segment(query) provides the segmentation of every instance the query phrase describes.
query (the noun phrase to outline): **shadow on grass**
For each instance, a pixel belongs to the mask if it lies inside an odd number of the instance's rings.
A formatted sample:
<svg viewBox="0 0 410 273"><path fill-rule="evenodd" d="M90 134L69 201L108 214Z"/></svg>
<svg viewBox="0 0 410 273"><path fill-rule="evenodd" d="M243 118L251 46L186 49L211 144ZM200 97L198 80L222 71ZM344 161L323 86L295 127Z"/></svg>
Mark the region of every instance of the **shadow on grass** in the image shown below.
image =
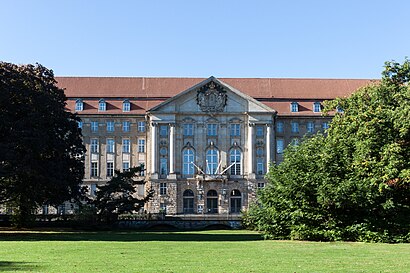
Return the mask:
<svg viewBox="0 0 410 273"><path fill-rule="evenodd" d="M221 233L217 232L184 232L155 232L115 231L82 232L52 232L54 233L38 232L33 231L24 233L20 232L14 232L0 233L0 241L116 241L120 242L155 241L251 241L262 240L261 235L254 233L245 233L229 232L229 231Z"/></svg>
<svg viewBox="0 0 410 273"><path fill-rule="evenodd" d="M33 264L35 263L27 262L1 261L0 259L0 272L5 271L24 271L24 272L36 270L41 270L40 266Z"/></svg>

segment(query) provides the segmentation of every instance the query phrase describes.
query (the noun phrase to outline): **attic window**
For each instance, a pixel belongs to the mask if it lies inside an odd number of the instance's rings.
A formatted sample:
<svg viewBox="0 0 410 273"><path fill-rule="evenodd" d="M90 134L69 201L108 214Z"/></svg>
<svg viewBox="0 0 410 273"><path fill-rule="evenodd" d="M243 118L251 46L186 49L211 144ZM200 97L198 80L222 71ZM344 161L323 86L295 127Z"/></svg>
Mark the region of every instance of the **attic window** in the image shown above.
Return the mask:
<svg viewBox="0 0 410 273"><path fill-rule="evenodd" d="M125 101L124 99L123 106L123 112L129 112L130 110L130 106L131 106L129 101L127 98Z"/></svg>
<svg viewBox="0 0 410 273"><path fill-rule="evenodd" d="M297 102L292 102L291 105L291 112L298 112L299 108L298 110L299 107L297 106L299 106Z"/></svg>
<svg viewBox="0 0 410 273"><path fill-rule="evenodd" d="M82 99L77 99L75 105L75 111L83 111L83 103Z"/></svg>
<svg viewBox="0 0 410 273"><path fill-rule="evenodd" d="M313 111L316 112L321 112L321 106L320 102L314 102L313 107Z"/></svg>
<svg viewBox="0 0 410 273"><path fill-rule="evenodd" d="M100 99L99 102L98 112L99 111L106 111L106 103L104 99Z"/></svg>

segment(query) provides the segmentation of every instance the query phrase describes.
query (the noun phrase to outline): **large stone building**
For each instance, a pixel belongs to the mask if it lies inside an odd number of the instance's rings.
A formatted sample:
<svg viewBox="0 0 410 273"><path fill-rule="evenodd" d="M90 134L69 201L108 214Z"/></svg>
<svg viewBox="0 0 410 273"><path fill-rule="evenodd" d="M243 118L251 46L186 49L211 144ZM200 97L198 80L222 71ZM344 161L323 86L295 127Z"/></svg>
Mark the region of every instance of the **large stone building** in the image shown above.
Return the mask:
<svg viewBox="0 0 410 273"><path fill-rule="evenodd" d="M281 161L283 150L289 144L296 144L302 136L326 129L331 118L321 116L321 103L325 100L348 95L359 87L368 84L368 80L277 79L233 78L219 79L212 77L207 79L191 78L121 78L99 77L57 77L58 85L65 89L70 110L79 114L86 149L84 184L88 185L92 196L97 186L106 182L114 175L114 169L124 170L143 163L146 168L145 176L148 182L145 186L155 189L155 196L145 209L152 213L164 211L171 215L189 214L212 215L234 215L245 209L254 198L257 189L265 186L266 182L264 178L269 165ZM144 194L145 189L142 185L138 190L140 195Z"/></svg>

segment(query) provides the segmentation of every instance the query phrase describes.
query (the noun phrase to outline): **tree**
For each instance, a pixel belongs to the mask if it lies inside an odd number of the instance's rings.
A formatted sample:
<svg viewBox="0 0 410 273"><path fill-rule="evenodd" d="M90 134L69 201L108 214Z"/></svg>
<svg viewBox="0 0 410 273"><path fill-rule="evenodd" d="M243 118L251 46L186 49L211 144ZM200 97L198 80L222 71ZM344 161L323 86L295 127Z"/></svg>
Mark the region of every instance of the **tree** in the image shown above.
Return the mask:
<svg viewBox="0 0 410 273"><path fill-rule="evenodd" d="M137 211L144 206L144 205L153 195L153 191L149 189L143 199L136 197L137 191L136 186L146 184L145 180L141 176L141 174L144 170L144 165L139 165L141 166L131 168L127 171L121 172L115 169L115 174L107 184L102 186L97 186L98 190L96 194L96 199L91 202L96 206L96 207L101 219L109 223L117 219L118 215L126 213L132 213Z"/></svg>
<svg viewBox="0 0 410 273"><path fill-rule="evenodd" d="M66 103L66 98L62 89L58 88L52 71L39 64L18 66L10 63L0 62L0 202L12 208L14 213L14 223L18 226L27 225L33 210L44 204L57 205L76 196L79 192L79 185L82 181L84 173L84 163L82 159L85 151L81 137L81 132L77 125L78 117L65 109Z"/></svg>
<svg viewBox="0 0 410 273"><path fill-rule="evenodd" d="M318 135L304 141L298 147L291 147L286 150L284 160L279 166L273 166L268 175L270 185L259 194L259 204L255 204L246 215L245 219L247 224L264 232L267 237L288 239L382 241L387 242L410 241L410 160L410 90L408 84L410 77L410 62L406 59L402 65L395 62L386 62L386 68L382 79L358 90L348 98L340 98L326 103L325 111L329 113L338 107L343 109L343 113L336 113L325 136Z"/></svg>

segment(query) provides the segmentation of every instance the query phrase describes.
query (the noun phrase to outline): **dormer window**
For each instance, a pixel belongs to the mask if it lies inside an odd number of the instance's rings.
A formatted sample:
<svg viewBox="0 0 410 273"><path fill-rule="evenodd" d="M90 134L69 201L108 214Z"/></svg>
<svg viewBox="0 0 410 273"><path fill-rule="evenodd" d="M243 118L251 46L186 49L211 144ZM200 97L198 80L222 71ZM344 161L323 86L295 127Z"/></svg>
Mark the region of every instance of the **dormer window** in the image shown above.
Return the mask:
<svg viewBox="0 0 410 273"><path fill-rule="evenodd" d="M81 99L77 99L75 105L75 111L83 111L83 101Z"/></svg>
<svg viewBox="0 0 410 273"><path fill-rule="evenodd" d="M104 99L100 99L99 102L98 112L99 111L106 111L106 103Z"/></svg>
<svg viewBox="0 0 410 273"><path fill-rule="evenodd" d="M299 108L298 110L299 107L297 106L299 106L297 102L292 102L291 105L291 112L298 112Z"/></svg>
<svg viewBox="0 0 410 273"><path fill-rule="evenodd" d="M314 102L313 107L313 111L316 112L321 112L321 106L320 102Z"/></svg>
<svg viewBox="0 0 410 273"><path fill-rule="evenodd" d="M343 113L344 111L342 107L341 106L337 106L336 108L336 112L339 113Z"/></svg>
<svg viewBox="0 0 410 273"><path fill-rule="evenodd" d="M123 112L129 112L131 107L130 103L131 102L127 99L123 101Z"/></svg>

